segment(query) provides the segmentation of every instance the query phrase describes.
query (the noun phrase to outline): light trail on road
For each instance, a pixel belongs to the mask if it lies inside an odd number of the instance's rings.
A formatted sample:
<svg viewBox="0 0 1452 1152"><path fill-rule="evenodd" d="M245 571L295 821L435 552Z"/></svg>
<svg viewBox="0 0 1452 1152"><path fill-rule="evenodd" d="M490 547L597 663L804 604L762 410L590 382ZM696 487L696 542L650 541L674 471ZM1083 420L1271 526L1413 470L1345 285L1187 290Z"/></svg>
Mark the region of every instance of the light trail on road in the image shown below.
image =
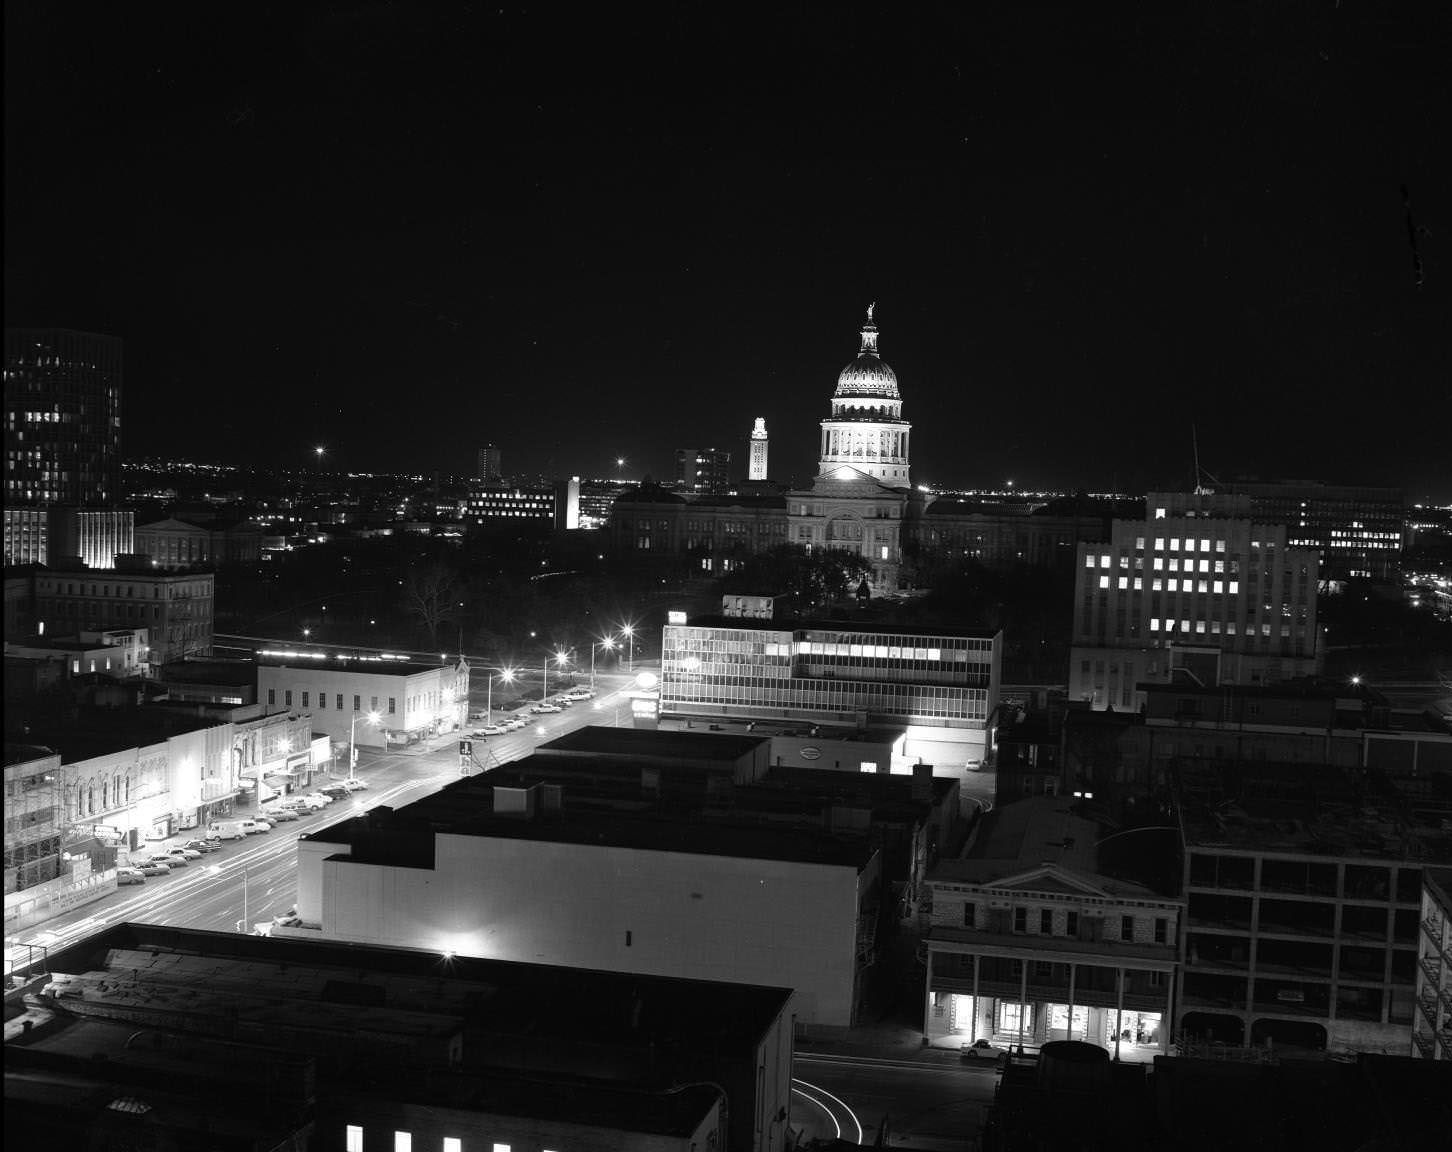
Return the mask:
<svg viewBox="0 0 1452 1152"><path fill-rule="evenodd" d="M827 1090L819 1086L797 1078L793 1078L794 1091L798 1091L794 1085L801 1085L803 1089L818 1093L837 1104L851 1121L857 1132L856 1143L861 1144L864 1137L864 1129L854 1110L839 1097ZM841 1130L839 1126L838 1133L841 1137Z"/></svg>
<svg viewBox="0 0 1452 1152"><path fill-rule="evenodd" d="M823 1111L832 1125L837 1139L842 1139L842 1129L833 1112L822 1100L794 1084L791 1090L793 1094L800 1096L805 1100L815 1105Z"/></svg>

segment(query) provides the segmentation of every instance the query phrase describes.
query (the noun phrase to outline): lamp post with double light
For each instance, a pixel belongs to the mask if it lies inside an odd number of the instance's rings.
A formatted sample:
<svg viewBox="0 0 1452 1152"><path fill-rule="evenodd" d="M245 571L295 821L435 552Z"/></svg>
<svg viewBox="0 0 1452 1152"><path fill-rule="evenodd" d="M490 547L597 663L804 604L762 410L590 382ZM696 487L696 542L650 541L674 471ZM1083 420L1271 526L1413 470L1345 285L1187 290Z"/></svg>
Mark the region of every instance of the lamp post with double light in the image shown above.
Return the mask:
<svg viewBox="0 0 1452 1152"><path fill-rule="evenodd" d="M355 711L350 724L349 757L349 779L356 779L357 752L356 747L356 726L361 714ZM376 711L370 711L362 717L370 724L377 725L382 716Z"/></svg>

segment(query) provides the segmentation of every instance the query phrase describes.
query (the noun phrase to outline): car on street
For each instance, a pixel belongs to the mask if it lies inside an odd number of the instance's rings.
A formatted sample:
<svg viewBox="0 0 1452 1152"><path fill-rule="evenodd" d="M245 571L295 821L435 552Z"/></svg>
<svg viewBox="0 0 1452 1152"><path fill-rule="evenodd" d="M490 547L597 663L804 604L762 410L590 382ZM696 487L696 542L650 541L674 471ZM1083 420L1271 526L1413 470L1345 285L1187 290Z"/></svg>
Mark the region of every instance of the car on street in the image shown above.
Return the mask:
<svg viewBox="0 0 1452 1152"><path fill-rule="evenodd" d="M171 873L172 867L167 863L147 859L139 862L133 863L131 867L147 876L165 876Z"/></svg>
<svg viewBox="0 0 1452 1152"><path fill-rule="evenodd" d="M333 797L317 791L306 794L302 799L325 807L333 802Z"/></svg>
<svg viewBox="0 0 1452 1152"><path fill-rule="evenodd" d="M202 854L200 851L183 847L173 847L165 851L165 854L188 862L202 858Z"/></svg>
<svg viewBox="0 0 1452 1152"><path fill-rule="evenodd" d="M560 707L552 703L539 703L531 707L531 712L535 714L542 714L559 713L564 710Z"/></svg>
<svg viewBox="0 0 1452 1152"><path fill-rule="evenodd" d="M370 787L367 781L360 778L352 777L339 782L349 793L368 789Z"/></svg>
<svg viewBox="0 0 1452 1152"><path fill-rule="evenodd" d="M970 1043L965 1043L960 1046L960 1053L963 1059L984 1062L992 1062L1002 1065L1008 1062L1009 1053L1006 1049L992 1045L987 1039L980 1039Z"/></svg>
<svg viewBox="0 0 1452 1152"><path fill-rule="evenodd" d="M118 867L116 877L118 886L138 884L144 884L146 880L146 873L137 867Z"/></svg>
<svg viewBox="0 0 1452 1152"><path fill-rule="evenodd" d="M567 695L571 699L577 701L582 701L594 698L596 692L592 689L582 687L571 690Z"/></svg>
<svg viewBox="0 0 1452 1152"><path fill-rule="evenodd" d="M242 824L244 833L249 834L269 833L272 829L272 825L264 820L256 818L244 818Z"/></svg>
<svg viewBox="0 0 1452 1152"><path fill-rule="evenodd" d="M265 819L271 823L294 821L298 819L298 814L292 810L278 807L264 810L262 814Z"/></svg>
<svg viewBox="0 0 1452 1152"><path fill-rule="evenodd" d="M173 856L169 853L159 852L151 855L146 858L149 863L161 864L170 868L188 867L188 862L185 858Z"/></svg>
<svg viewBox="0 0 1452 1152"><path fill-rule="evenodd" d="M334 799L342 799L347 798L350 794L349 790L340 783L331 784L319 789L320 794L331 797Z"/></svg>
<svg viewBox="0 0 1452 1152"><path fill-rule="evenodd" d="M186 848L195 850L203 853L207 853L220 850L221 846L221 842L216 840L202 839L192 839L185 842L182 846Z"/></svg>
<svg viewBox="0 0 1452 1152"><path fill-rule="evenodd" d="M288 913L274 916L272 922L274 926L283 927L295 927L300 926L302 922L295 910Z"/></svg>
<svg viewBox="0 0 1452 1152"><path fill-rule="evenodd" d="M522 717L512 717L501 726L504 732L511 732L519 730L528 726L528 721Z"/></svg>
<svg viewBox="0 0 1452 1152"><path fill-rule="evenodd" d="M476 738L502 734L506 730L503 726L496 724L489 724L472 731L471 735Z"/></svg>
<svg viewBox="0 0 1452 1152"><path fill-rule="evenodd" d="M277 806L279 810L291 811L301 816L320 810L326 806L322 797L306 796L295 796L280 802Z"/></svg>

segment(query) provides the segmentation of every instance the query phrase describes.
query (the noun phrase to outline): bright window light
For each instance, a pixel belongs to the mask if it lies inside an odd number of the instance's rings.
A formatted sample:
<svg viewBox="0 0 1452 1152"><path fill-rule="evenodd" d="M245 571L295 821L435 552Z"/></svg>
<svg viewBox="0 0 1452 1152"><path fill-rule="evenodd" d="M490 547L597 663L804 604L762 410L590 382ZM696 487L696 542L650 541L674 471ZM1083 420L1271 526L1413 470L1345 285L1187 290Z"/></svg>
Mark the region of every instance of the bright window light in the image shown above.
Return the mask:
<svg viewBox="0 0 1452 1152"><path fill-rule="evenodd" d="M444 1137L442 1143L442 1152L462 1152L462 1139L457 1137Z"/></svg>
<svg viewBox="0 0 1452 1152"><path fill-rule="evenodd" d="M394 1152L412 1152L412 1133L404 1131L395 1131L394 1140Z"/></svg>
<svg viewBox="0 0 1452 1152"><path fill-rule="evenodd" d="M364 1131L361 1125L346 1125L345 1134L345 1152L363 1152L364 1146Z"/></svg>

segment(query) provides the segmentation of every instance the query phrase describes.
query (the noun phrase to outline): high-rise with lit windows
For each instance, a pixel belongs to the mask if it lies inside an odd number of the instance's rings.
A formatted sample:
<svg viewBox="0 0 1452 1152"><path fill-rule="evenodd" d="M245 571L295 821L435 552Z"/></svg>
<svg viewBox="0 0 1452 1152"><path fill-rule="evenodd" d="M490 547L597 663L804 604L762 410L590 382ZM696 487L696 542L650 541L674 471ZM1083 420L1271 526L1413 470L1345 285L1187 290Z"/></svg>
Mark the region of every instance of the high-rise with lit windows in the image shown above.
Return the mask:
<svg viewBox="0 0 1452 1152"><path fill-rule="evenodd" d="M1114 521L1109 541L1079 545L1069 699L1087 702L1096 709L1139 710L1143 703L1135 687L1138 682L1164 682L1181 675L1201 684L1264 684L1316 672L1318 552L1288 545L1285 526L1258 524L1249 520L1169 516L1141 521Z"/></svg>
<svg viewBox="0 0 1452 1152"><path fill-rule="evenodd" d="M1389 581L1398 575L1406 531L1406 507L1404 493L1399 489L1297 482L1230 482L1211 491L1203 490L1192 493L1149 493L1148 502L1152 515L1243 516L1261 522L1284 525L1289 544L1321 550L1321 580L1340 581L1355 577Z"/></svg>
<svg viewBox="0 0 1452 1152"><path fill-rule="evenodd" d="M52 536L60 532L68 538L67 551L81 555L93 566L113 566L115 553L130 551L129 516L92 516L113 511L120 498L120 446L122 375L122 341L114 337L65 329L6 329L4 381L5 423L5 481L4 544L6 564L46 563L52 559ZM80 544L98 532L105 538L85 547Z"/></svg>

